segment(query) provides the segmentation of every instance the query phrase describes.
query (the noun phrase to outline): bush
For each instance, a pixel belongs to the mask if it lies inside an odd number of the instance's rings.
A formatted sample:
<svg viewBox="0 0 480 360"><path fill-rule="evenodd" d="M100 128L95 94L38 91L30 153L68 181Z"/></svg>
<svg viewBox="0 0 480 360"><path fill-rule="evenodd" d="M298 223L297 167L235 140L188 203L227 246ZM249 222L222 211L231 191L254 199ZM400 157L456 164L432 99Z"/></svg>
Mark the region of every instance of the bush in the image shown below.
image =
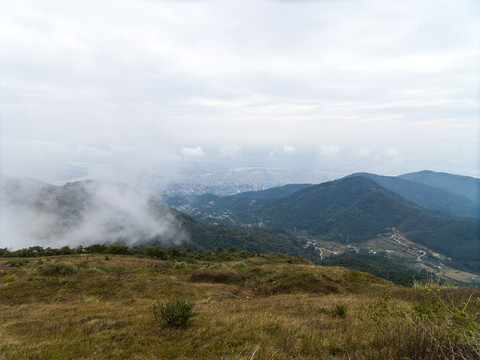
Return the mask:
<svg viewBox="0 0 480 360"><path fill-rule="evenodd" d="M44 275L48 275L52 276L57 275L63 275L63 276L67 275L74 274L77 272L77 268L71 263L67 262L59 262L57 263L49 263L43 266L42 265L41 271Z"/></svg>
<svg viewBox="0 0 480 360"><path fill-rule="evenodd" d="M21 260L15 261L17 260L12 260L7 262L7 265L11 267L20 267L28 263L28 260Z"/></svg>
<svg viewBox="0 0 480 360"><path fill-rule="evenodd" d="M93 267L92 268L88 268L86 271L87 273L94 274L103 274L104 272L105 271L99 268Z"/></svg>
<svg viewBox="0 0 480 360"><path fill-rule="evenodd" d="M197 271L192 274L189 281L196 282L201 282L218 283L231 284L244 283L247 279L247 275L242 272L230 270L205 270L201 271Z"/></svg>
<svg viewBox="0 0 480 360"><path fill-rule="evenodd" d="M232 265L233 268L238 269L246 268L248 266L244 263L246 262L241 261L239 262L238 262Z"/></svg>
<svg viewBox="0 0 480 360"><path fill-rule="evenodd" d="M183 262L175 262L173 268L174 269L186 269L188 268L188 264L187 263L182 261Z"/></svg>
<svg viewBox="0 0 480 360"><path fill-rule="evenodd" d="M282 272L255 276L254 281L248 286L253 286L252 290L254 290L257 294L271 296L269 295L302 293L319 294L324 294L337 293L340 291L338 287L338 281L324 276L316 276L316 274L308 271L291 271L287 268L283 268Z"/></svg>
<svg viewBox="0 0 480 360"><path fill-rule="evenodd" d="M337 304L333 313L335 317L336 316L337 316L341 318L345 318L347 313L347 307L348 306L344 305Z"/></svg>
<svg viewBox="0 0 480 360"><path fill-rule="evenodd" d="M192 317L197 314L191 311L195 305L195 301L181 298L177 298L168 301L164 303L159 301L156 302L153 306L153 312L156 320L164 322L165 325L171 327L186 327L191 325L192 321Z"/></svg>
<svg viewBox="0 0 480 360"><path fill-rule="evenodd" d="M17 279L15 275L7 275L3 277L2 280L4 283L8 283L16 281L16 279Z"/></svg>
<svg viewBox="0 0 480 360"><path fill-rule="evenodd" d="M216 264L212 264L208 266L208 269L216 270L217 269L228 269L228 266L222 263L214 263Z"/></svg>

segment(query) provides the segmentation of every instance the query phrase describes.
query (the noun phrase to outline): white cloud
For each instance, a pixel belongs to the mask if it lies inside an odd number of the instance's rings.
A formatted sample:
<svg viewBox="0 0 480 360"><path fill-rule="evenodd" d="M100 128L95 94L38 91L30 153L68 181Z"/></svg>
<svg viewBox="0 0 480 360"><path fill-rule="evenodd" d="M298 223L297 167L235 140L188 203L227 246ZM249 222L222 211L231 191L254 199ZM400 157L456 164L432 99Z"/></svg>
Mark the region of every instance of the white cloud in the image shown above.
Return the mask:
<svg viewBox="0 0 480 360"><path fill-rule="evenodd" d="M96 156L102 157L107 156L111 156L112 154L111 152L106 150L100 149L96 147L85 145L77 145L76 149L76 153L79 155L84 156L89 156L98 157Z"/></svg>
<svg viewBox="0 0 480 360"><path fill-rule="evenodd" d="M130 153L135 151L135 147L129 145L123 144L111 144L110 147L113 152L122 153Z"/></svg>
<svg viewBox="0 0 480 360"><path fill-rule="evenodd" d="M335 157L339 154L340 150L340 148L339 147L334 145L326 144L327 145L322 145L319 149L319 153L321 156L328 157Z"/></svg>
<svg viewBox="0 0 480 360"><path fill-rule="evenodd" d="M296 152L297 151L295 147L293 146L287 145L289 146L285 146L280 150L270 152L269 156L272 158L278 155L289 156L294 155Z"/></svg>
<svg viewBox="0 0 480 360"><path fill-rule="evenodd" d="M385 151L384 155L387 157L393 157L393 158L398 156L400 153L397 149L393 148L389 148Z"/></svg>
<svg viewBox="0 0 480 360"><path fill-rule="evenodd" d="M285 155L292 155L296 153L296 148L292 146L284 146L280 154Z"/></svg>
<svg viewBox="0 0 480 360"><path fill-rule="evenodd" d="M241 155L242 153L242 148L236 145L223 145L219 150L220 155L223 157L237 157Z"/></svg>
<svg viewBox="0 0 480 360"><path fill-rule="evenodd" d="M184 158L201 158L205 156L205 152L204 151L200 146L195 146L197 147L185 147L181 149L181 153Z"/></svg>
<svg viewBox="0 0 480 360"><path fill-rule="evenodd" d="M117 183L99 182L87 182L69 186L83 191L87 201L78 201L73 205L82 215L69 216L64 212L59 212L58 193L56 189L42 190L44 184L29 179L7 179L0 188L0 203L2 210L0 217L0 235L3 247L23 248L36 245L58 247L67 245L75 247L81 245L85 246L97 243L112 243L125 240L129 246L157 237L168 243L180 244L188 239L188 235L182 230L181 225L167 207L151 208L148 197L137 192L131 188ZM41 202L45 208L32 205ZM45 194L49 194L49 201L45 201ZM6 192L10 188L14 188L15 192Z"/></svg>
<svg viewBox="0 0 480 360"><path fill-rule="evenodd" d="M3 153L4 171L16 167L28 174L26 153L40 151L33 156L41 163L50 151L36 142L59 144L64 148L52 156L59 161L84 161L80 157L103 164L108 157L125 168L149 167L149 161L175 163L190 159L207 159L217 152L207 153L202 149L217 148L221 156L239 156L238 145L243 155L253 148L268 147L286 155L299 156L303 147L318 148L318 144L336 144L320 148L321 156L348 154L367 147L373 149L396 148L409 162L421 159L427 142L429 155L447 163L450 158L444 148L445 143L455 151L455 158L466 158L469 164L477 163L471 149L477 147L478 137L472 136L478 128L478 58L479 8L474 0L378 1L219 1L137 1L62 3L55 1L5 0L0 15L0 64L2 71L0 114L2 135L18 143L3 145L20 149ZM30 176L55 171L52 166L31 166ZM285 143L297 150L293 152L282 148ZM223 144L236 144L231 148L222 148ZM429 126L443 119L438 126ZM428 167L426 156L422 161Z"/></svg>
<svg viewBox="0 0 480 360"><path fill-rule="evenodd" d="M404 161L404 157L400 151L398 149L394 148L388 148L374 156L376 157L373 158L379 163L387 163L398 162L402 162Z"/></svg>
<svg viewBox="0 0 480 360"><path fill-rule="evenodd" d="M362 149L356 149L353 151L352 151L351 155L356 157L365 158L369 157L371 154L371 150L364 148L360 148Z"/></svg>

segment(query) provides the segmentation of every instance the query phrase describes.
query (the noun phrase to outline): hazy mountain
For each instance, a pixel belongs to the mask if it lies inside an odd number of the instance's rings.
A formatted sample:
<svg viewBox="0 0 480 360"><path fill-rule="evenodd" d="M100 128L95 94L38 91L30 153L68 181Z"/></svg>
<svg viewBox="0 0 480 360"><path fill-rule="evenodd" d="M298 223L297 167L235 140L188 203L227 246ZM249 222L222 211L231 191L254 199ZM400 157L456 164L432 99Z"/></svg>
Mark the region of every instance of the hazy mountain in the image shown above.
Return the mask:
<svg viewBox="0 0 480 360"><path fill-rule="evenodd" d="M350 176L342 179L313 186L306 186L295 192L276 198L265 199L260 191L257 199L255 191L244 196L234 196L220 197L209 195L201 197L204 201L196 203L195 213L198 218L208 223L223 218L228 219L237 224L250 224L263 227L268 230L293 234L302 232L322 239L336 241L342 243L358 243L374 238L388 229L394 227L399 229L414 241L462 261L477 261L480 252L478 220L470 219L450 218L430 215L440 210L426 209L382 186L378 182L384 183L400 192L406 193L410 198L431 206L438 205L442 194L448 198L450 206L458 196L441 189L436 189L426 185L413 183L406 180L374 176ZM428 198L428 194L433 194L432 200Z"/></svg>
<svg viewBox="0 0 480 360"><path fill-rule="evenodd" d="M237 194L232 196L232 198L239 199L244 199L253 200L251 199L260 200L266 200L277 199L282 197L296 192L304 188L312 186L311 184L290 184L288 185L281 186L259 191L251 191Z"/></svg>
<svg viewBox="0 0 480 360"><path fill-rule="evenodd" d="M434 187L446 190L469 199L476 203L480 203L480 179L466 176L456 175L440 172L436 172L424 170L424 171L406 174L399 176L399 178L405 179L413 182L425 184Z"/></svg>
<svg viewBox="0 0 480 360"><path fill-rule="evenodd" d="M395 227L411 216L417 216L421 213L397 195L385 189L372 180L365 177L358 176L325 183L304 189L264 206L255 213L273 228L294 231L303 230L312 235L328 237L346 242L348 236L353 242L366 240L376 236L387 228Z"/></svg>
<svg viewBox="0 0 480 360"><path fill-rule="evenodd" d="M382 187L369 178L356 176L326 183L304 189L255 210L254 215L273 229L288 231L304 231L309 234L342 242L359 242L373 238L387 229L394 227L399 229L410 239L462 261L478 261L480 252L479 221L471 219L462 219L431 216L398 195Z"/></svg>
<svg viewBox="0 0 480 360"><path fill-rule="evenodd" d="M57 246L59 244L84 245L94 243L108 243L122 241L130 245L143 240L158 237L167 243L179 244L184 242L187 238L176 215L166 206L148 197L121 183L94 181L85 181L70 183L63 186L56 186L27 179L8 178L3 182L1 190L2 226L2 244L15 247L37 245Z"/></svg>
<svg viewBox="0 0 480 360"><path fill-rule="evenodd" d="M233 247L253 251L270 251L304 256L303 245L297 238L295 234L302 233L322 239L342 243L358 243L375 238L387 229L395 227L409 239L463 262L478 262L480 252L479 231L479 222L472 219L463 219L432 216L410 201L380 185L369 177L361 176L353 176L313 186L303 185L289 186L258 192L252 192L226 197L206 195L197 199L199 206L194 210L210 220L217 220L217 213L225 214L236 223L256 227L260 226L278 234L273 234L262 230L209 227L188 216L138 192L124 184L94 181L85 181L56 186L30 180L9 180L2 185L2 246L26 247L31 246L89 245L95 243L124 243L128 245L160 246L181 245L196 249L209 249ZM411 186L407 183L379 177L381 181Z"/></svg>
<svg viewBox="0 0 480 360"><path fill-rule="evenodd" d="M433 215L447 216L452 217L467 217L476 218L480 217L480 206L468 198L442 188L432 186L422 183L407 180L401 177L382 176L368 173L357 173L350 176L362 176L367 177L373 180L378 184L398 194L408 200L425 208L426 211Z"/></svg>
<svg viewBox="0 0 480 360"><path fill-rule="evenodd" d="M131 246L174 246L179 245L195 249L211 250L220 247L226 248L233 247L244 250L263 252L276 252L297 255L303 255L302 246L292 237L272 234L258 230L209 228L191 217L167 206L157 200L140 193L126 185L114 182L92 181L82 181L56 186L31 179L9 178L2 183L1 192L1 225L2 233L0 247L26 248L31 246L56 247L67 245L75 247L79 245L87 246L96 243L119 243Z"/></svg>
<svg viewBox="0 0 480 360"><path fill-rule="evenodd" d="M249 204L252 200L261 202L267 200L277 199L290 194L307 187L312 186L311 184L291 184L282 186L270 188L265 190L244 192L228 196L220 196L209 193L201 195L189 195L191 196L174 195L166 196L164 199L166 203L172 206L179 206L187 203L196 206L203 206L211 204L215 204L217 208L232 208L241 207L246 204Z"/></svg>

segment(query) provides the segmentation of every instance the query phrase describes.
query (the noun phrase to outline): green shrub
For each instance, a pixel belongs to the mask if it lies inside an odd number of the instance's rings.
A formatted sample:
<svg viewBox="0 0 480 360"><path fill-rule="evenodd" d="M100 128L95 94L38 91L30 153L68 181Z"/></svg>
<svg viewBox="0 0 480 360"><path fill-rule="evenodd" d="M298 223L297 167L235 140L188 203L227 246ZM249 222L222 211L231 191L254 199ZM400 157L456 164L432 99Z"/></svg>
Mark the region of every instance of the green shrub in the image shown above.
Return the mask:
<svg viewBox="0 0 480 360"><path fill-rule="evenodd" d="M278 273L266 274L262 275L257 273L253 282L249 284L256 293L267 296L281 294L307 293L314 294L322 294L337 293L339 292L338 283L333 279L326 277L320 276L308 271L289 271L287 267Z"/></svg>
<svg viewBox="0 0 480 360"><path fill-rule="evenodd" d="M221 283L227 284L231 284L244 283L247 279L247 275L242 272L231 270L200 270L195 272L190 276L190 281L195 282Z"/></svg>
<svg viewBox="0 0 480 360"><path fill-rule="evenodd" d="M217 263L209 265L208 269L213 269L211 270L220 269L228 269L228 266L224 265L226 264L220 263Z"/></svg>
<svg viewBox="0 0 480 360"><path fill-rule="evenodd" d="M243 261L239 261L241 262L238 262L232 265L233 268L238 269L245 268L247 267L245 263Z"/></svg>
<svg viewBox="0 0 480 360"><path fill-rule="evenodd" d="M82 303L89 304L95 304L99 303L100 299L98 297L94 296L84 296L81 300Z"/></svg>
<svg viewBox="0 0 480 360"><path fill-rule="evenodd" d="M67 262L59 262L57 263L49 263L41 267L41 272L45 275L53 276L58 275L63 275L63 276L67 275L74 274L77 272L77 268L71 263Z"/></svg>
<svg viewBox="0 0 480 360"><path fill-rule="evenodd" d="M4 283L8 283L16 281L16 279L17 279L15 275L7 275L3 277L2 280Z"/></svg>
<svg viewBox="0 0 480 360"><path fill-rule="evenodd" d="M188 264L187 263L182 261L183 262L175 262L173 268L174 269L186 269L188 268Z"/></svg>
<svg viewBox="0 0 480 360"><path fill-rule="evenodd" d="M348 306L344 305L337 304L333 313L333 315L341 318L345 318L347 313L347 307Z"/></svg>
<svg viewBox="0 0 480 360"><path fill-rule="evenodd" d="M195 301L181 298L177 298L165 302L157 301L153 306L153 312L156 320L164 322L165 325L171 327L186 327L192 324L192 317L197 314L191 311L195 305Z"/></svg>
<svg viewBox="0 0 480 360"><path fill-rule="evenodd" d="M28 263L28 260L12 260L7 262L7 265L11 267L20 267Z"/></svg>
<svg viewBox="0 0 480 360"><path fill-rule="evenodd" d="M103 274L104 272L105 271L99 268L91 267L93 268L89 268L85 271L88 273L95 274Z"/></svg>

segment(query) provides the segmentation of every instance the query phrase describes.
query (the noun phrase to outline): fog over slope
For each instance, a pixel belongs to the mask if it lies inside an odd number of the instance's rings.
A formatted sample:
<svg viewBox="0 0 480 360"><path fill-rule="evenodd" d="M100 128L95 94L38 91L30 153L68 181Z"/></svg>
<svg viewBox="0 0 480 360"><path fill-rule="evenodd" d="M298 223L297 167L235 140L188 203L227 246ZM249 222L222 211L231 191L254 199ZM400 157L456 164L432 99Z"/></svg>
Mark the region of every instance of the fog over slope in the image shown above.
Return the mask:
<svg viewBox="0 0 480 360"><path fill-rule="evenodd" d="M152 239L160 240L168 244L179 244L188 240L188 236L182 228L181 223L170 208L148 197L121 183L90 181L70 183L60 187L30 179L18 178L4 178L1 186L0 197L0 246L15 249L38 245L45 247L75 246L102 243L120 242L130 246Z"/></svg>

